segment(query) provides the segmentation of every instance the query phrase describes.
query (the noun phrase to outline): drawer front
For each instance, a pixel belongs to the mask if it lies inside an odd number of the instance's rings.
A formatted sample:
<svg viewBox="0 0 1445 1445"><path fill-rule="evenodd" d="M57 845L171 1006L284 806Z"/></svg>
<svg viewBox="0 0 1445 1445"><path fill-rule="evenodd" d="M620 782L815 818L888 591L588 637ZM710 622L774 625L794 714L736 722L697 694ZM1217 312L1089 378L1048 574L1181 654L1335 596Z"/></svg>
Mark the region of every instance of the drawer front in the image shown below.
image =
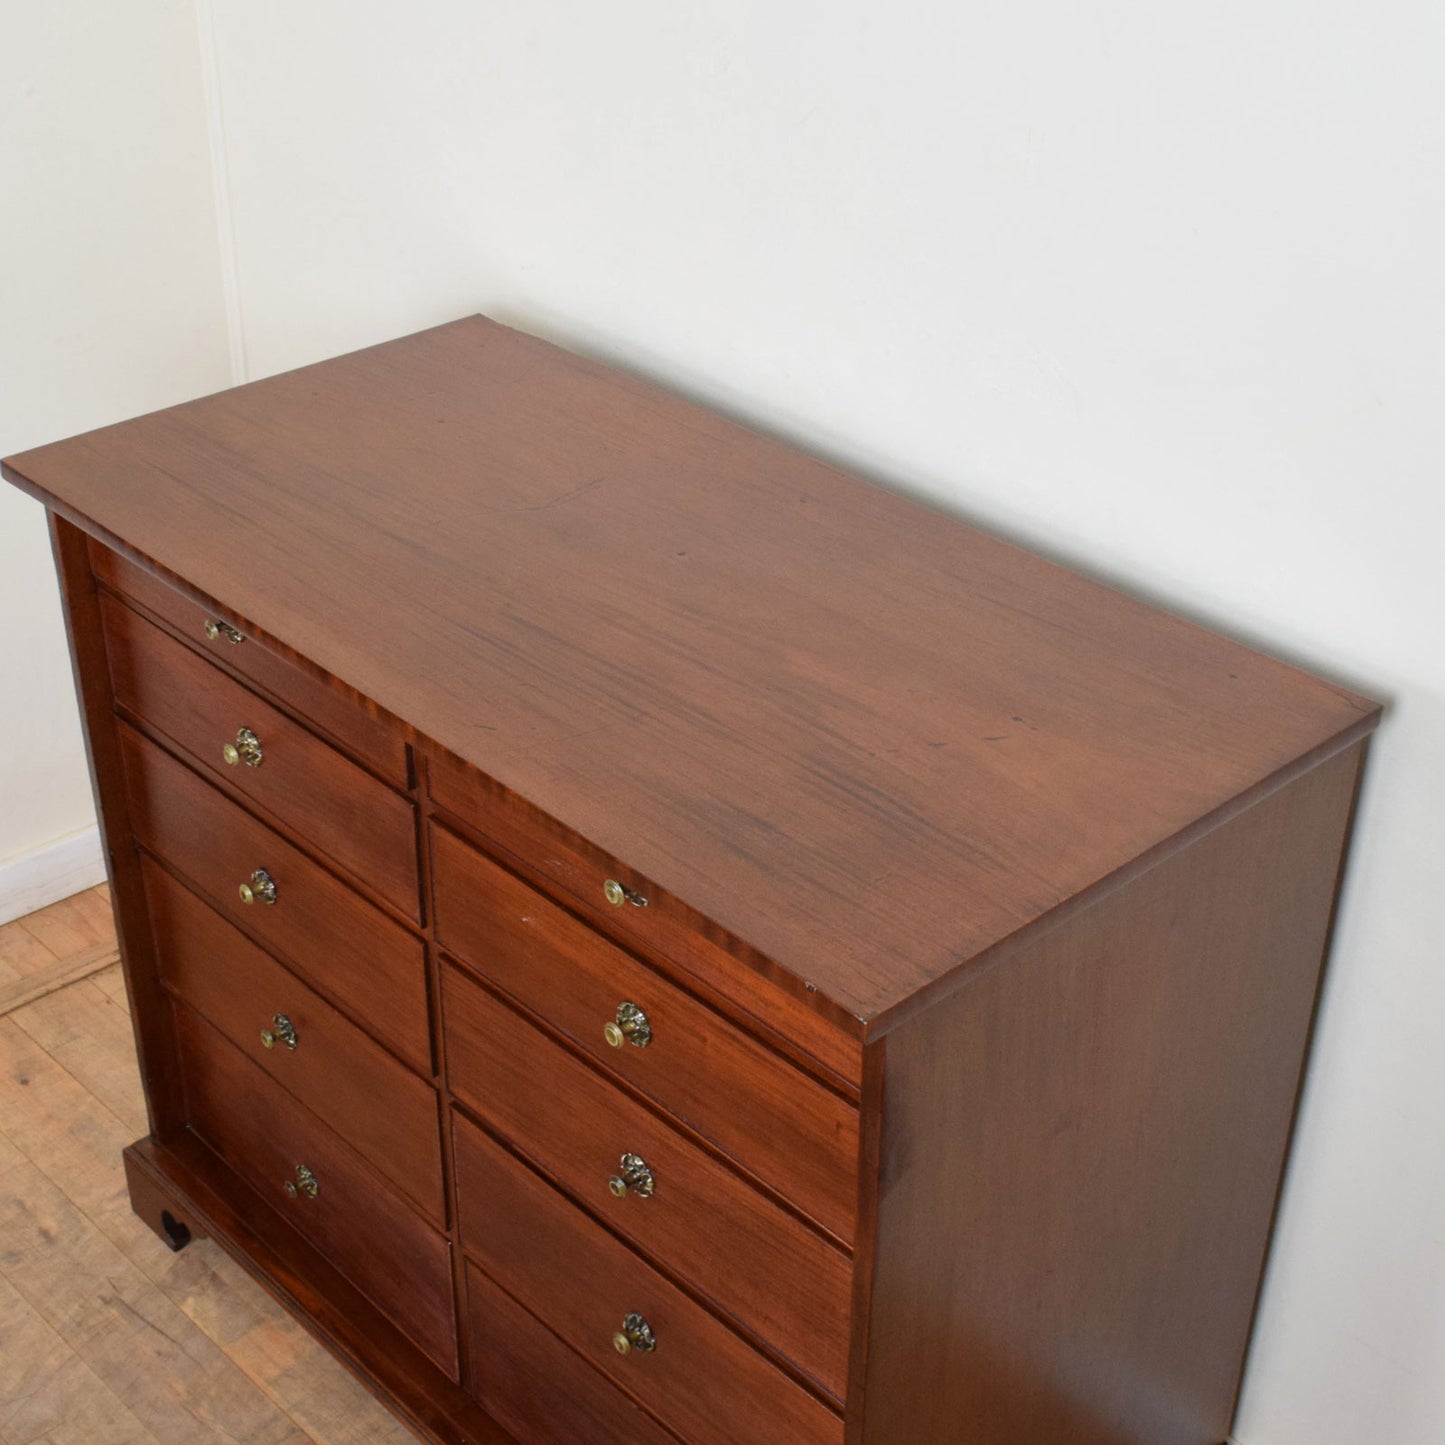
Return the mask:
<svg viewBox="0 0 1445 1445"><path fill-rule="evenodd" d="M434 829L434 881L438 935L442 943L571 1039L609 1072L639 1089L709 1139L847 1243L852 1239L856 1209L859 1128L857 1110L556 906L444 829ZM645 1013L652 1037L644 1047L625 1040L611 1047L603 1028L616 1023L620 1004L633 1004Z"/></svg>
<svg viewBox="0 0 1445 1445"><path fill-rule="evenodd" d="M437 1092L149 858L143 872L163 978L168 988L208 1020L298 1100L307 1105L443 1229L446 1223Z"/></svg>
<svg viewBox="0 0 1445 1445"><path fill-rule="evenodd" d="M223 915L289 963L333 1002L423 1074L432 1074L428 995L422 943L159 747L121 723L119 730L134 824L139 840L213 901ZM238 887L261 869L276 883L275 904L243 903Z"/></svg>
<svg viewBox="0 0 1445 1445"><path fill-rule="evenodd" d="M845 1392L851 1279L849 1258L566 1050L554 1043L457 969L447 965L443 977L448 1072L452 1091L553 1179L842 1401ZM651 1175L651 1195L631 1189L618 1198L610 1181L624 1179L623 1154L642 1159ZM546 1079L546 1089L518 1088L517 1080Z"/></svg>
<svg viewBox="0 0 1445 1445"><path fill-rule="evenodd" d="M677 1445L677 1440L468 1261L466 1267L473 1390L481 1405L523 1445L555 1445L559 1442L576 1442L580 1445Z"/></svg>
<svg viewBox="0 0 1445 1445"><path fill-rule="evenodd" d="M458 1376L449 1243L376 1177L342 1141L190 1009L179 1003L174 1009L190 1123L245 1181L267 1199L454 1380ZM315 1180L315 1196L307 1197L304 1170ZM301 1183L293 1197L284 1186Z"/></svg>
<svg viewBox="0 0 1445 1445"><path fill-rule="evenodd" d="M230 626L217 630L215 625L224 620L218 610L205 608L172 586L92 539L89 544L92 569L102 583L137 603L235 671L258 684L357 755L401 791L407 789L409 772L406 743L399 727L360 698L297 665L241 629Z"/></svg>
<svg viewBox="0 0 1445 1445"><path fill-rule="evenodd" d="M163 733L218 777L264 808L409 917L418 917L418 878L413 805L232 678L108 595L102 601L116 702ZM259 763L227 762L223 748L236 745L243 728L260 744Z"/></svg>
<svg viewBox="0 0 1445 1445"><path fill-rule="evenodd" d="M493 1279L559 1334L581 1354L692 1445L819 1445L843 1440L842 1419L776 1367L465 1119L454 1115L459 1220L463 1244ZM613 1344L628 1314L644 1318L655 1336L656 1349L620 1354Z"/></svg>
<svg viewBox="0 0 1445 1445"><path fill-rule="evenodd" d="M856 1099L862 1080L862 1045L856 1020L825 1018L814 995L811 1002L766 974L773 966L763 959L749 965L715 940L721 930L673 897L576 836L452 755L435 749L428 754L427 772L430 797L484 834L547 888L556 888L585 920L629 945L678 966L733 1008L748 1014L771 1042L794 1051ZM606 888L609 880L648 900L643 908Z"/></svg>

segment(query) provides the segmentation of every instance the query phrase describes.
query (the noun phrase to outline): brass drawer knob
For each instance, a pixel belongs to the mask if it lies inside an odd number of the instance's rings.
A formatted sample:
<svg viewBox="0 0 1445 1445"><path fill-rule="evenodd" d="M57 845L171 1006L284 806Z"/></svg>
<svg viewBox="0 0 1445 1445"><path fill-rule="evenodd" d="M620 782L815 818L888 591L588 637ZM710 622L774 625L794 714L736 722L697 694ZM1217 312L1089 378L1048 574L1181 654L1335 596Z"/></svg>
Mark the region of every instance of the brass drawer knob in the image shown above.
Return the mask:
<svg viewBox="0 0 1445 1445"><path fill-rule="evenodd" d="M620 1199L626 1198L631 1193L643 1198L651 1198L655 1191L655 1178L650 1168L642 1157L630 1152L621 1156L619 1173L609 1178L608 1187L614 1197Z"/></svg>
<svg viewBox="0 0 1445 1445"><path fill-rule="evenodd" d="M623 1322L622 1329L613 1335L613 1346L619 1355L627 1356L634 1350L645 1353L653 1352L656 1348L656 1339L647 1319L634 1312L626 1315Z"/></svg>
<svg viewBox="0 0 1445 1445"><path fill-rule="evenodd" d="M615 1021L610 1021L604 1025L604 1038L612 1048L621 1048L626 1041L637 1047L646 1047L652 1040L652 1028L645 1012L635 1004L623 1001L618 1007Z"/></svg>
<svg viewBox="0 0 1445 1445"><path fill-rule="evenodd" d="M246 640L243 634L225 622L208 618L204 624L204 630L207 638L213 641L223 638L233 645L240 644Z"/></svg>
<svg viewBox="0 0 1445 1445"><path fill-rule="evenodd" d="M282 1013L276 1013L273 1019L273 1027L261 1030L261 1039L263 1046L270 1051L279 1043L288 1050L295 1051L299 1042L299 1037L290 1019Z"/></svg>
<svg viewBox="0 0 1445 1445"><path fill-rule="evenodd" d="M603 885L604 895L609 903L619 907L625 902L641 908L649 905L646 897L628 888L617 880L608 878Z"/></svg>
<svg viewBox="0 0 1445 1445"><path fill-rule="evenodd" d="M320 1184L313 1172L306 1164L299 1164L296 1169L295 1180L285 1180L283 1187L285 1194L291 1199L303 1198L314 1199L320 1194Z"/></svg>
<svg viewBox="0 0 1445 1445"><path fill-rule="evenodd" d="M274 881L265 869L257 869L252 874L249 880L239 885L239 895L244 904L250 905L260 901L263 905L274 906L277 901L277 888Z"/></svg>
<svg viewBox="0 0 1445 1445"><path fill-rule="evenodd" d="M256 734L248 728L242 727L238 729L235 742L224 744L222 750L223 759L228 765L235 766L242 762L253 768L260 766L264 757L262 746Z"/></svg>

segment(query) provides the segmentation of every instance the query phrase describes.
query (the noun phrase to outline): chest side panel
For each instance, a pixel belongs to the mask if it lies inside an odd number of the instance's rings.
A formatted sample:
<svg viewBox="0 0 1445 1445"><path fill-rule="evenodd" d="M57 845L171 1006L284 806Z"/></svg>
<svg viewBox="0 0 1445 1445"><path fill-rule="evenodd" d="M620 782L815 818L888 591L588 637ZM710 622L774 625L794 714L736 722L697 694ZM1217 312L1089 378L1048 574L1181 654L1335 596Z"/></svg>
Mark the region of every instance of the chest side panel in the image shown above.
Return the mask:
<svg viewBox="0 0 1445 1445"><path fill-rule="evenodd" d="M862 1406L864 1445L906 1445L966 1437L974 1445L1067 1439L1073 1445L1200 1445L1228 1434L1294 1109L1361 753L1346 751L1098 904L975 976L959 993L889 1035L867 1381Z"/></svg>

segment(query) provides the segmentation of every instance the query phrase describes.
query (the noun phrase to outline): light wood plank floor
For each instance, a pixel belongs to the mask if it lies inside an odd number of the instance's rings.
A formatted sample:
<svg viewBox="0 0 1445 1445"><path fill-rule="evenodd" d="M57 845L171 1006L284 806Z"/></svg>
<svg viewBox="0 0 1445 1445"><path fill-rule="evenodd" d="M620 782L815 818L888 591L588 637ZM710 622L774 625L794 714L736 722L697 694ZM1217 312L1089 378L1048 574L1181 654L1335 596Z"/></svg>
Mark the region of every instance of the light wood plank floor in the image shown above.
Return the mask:
<svg viewBox="0 0 1445 1445"><path fill-rule="evenodd" d="M173 1254L129 1210L120 1150L147 1129L107 891L102 886L0 928L0 1441L7 1445L140 1445L221 1441L282 1445L414 1442L415 1438L214 1244L202 1239Z"/></svg>

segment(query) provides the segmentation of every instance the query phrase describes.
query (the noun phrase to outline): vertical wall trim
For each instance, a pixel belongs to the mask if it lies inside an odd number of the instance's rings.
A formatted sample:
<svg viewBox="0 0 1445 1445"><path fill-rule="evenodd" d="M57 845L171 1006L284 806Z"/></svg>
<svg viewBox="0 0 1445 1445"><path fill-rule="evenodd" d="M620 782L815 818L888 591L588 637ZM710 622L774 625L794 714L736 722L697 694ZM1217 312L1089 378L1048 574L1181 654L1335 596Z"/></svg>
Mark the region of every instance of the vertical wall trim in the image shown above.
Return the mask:
<svg viewBox="0 0 1445 1445"><path fill-rule="evenodd" d="M225 124L220 73L219 52L213 0L196 0L196 15L211 164L213 198L216 216L221 278L226 316L232 383L239 384L248 379L248 364L227 153Z"/></svg>

